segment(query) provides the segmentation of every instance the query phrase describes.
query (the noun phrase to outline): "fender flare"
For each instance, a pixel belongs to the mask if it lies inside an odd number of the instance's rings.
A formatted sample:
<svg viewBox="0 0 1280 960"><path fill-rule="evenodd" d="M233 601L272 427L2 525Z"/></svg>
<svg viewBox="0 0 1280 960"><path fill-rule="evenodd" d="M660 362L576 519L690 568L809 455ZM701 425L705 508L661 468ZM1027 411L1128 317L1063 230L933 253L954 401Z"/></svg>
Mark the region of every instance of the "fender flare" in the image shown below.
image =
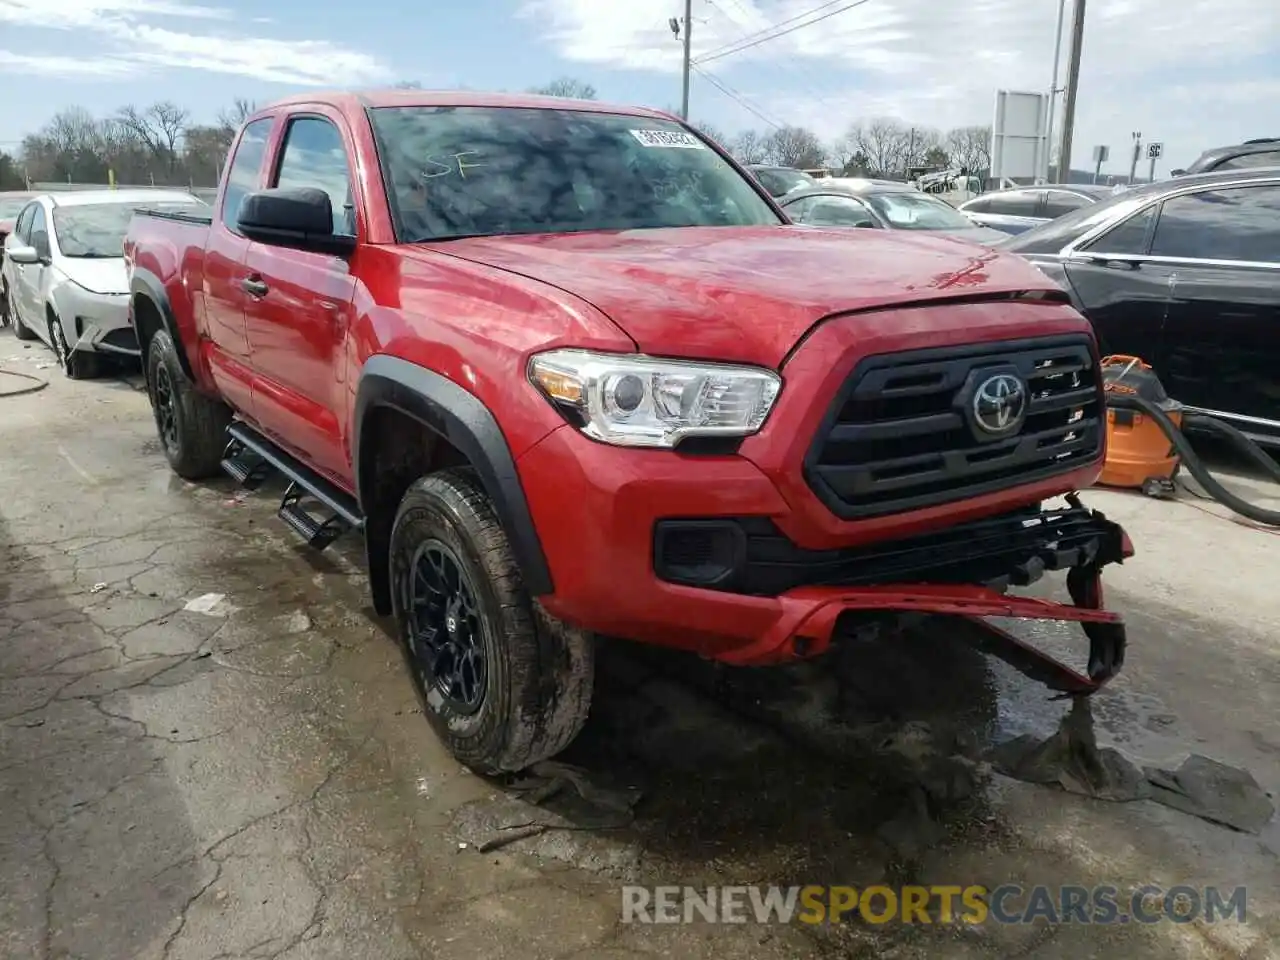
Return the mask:
<svg viewBox="0 0 1280 960"><path fill-rule="evenodd" d="M352 454L356 465L356 493L363 513L367 516L370 508L361 452L361 431L369 412L378 407L388 407L407 415L450 443L468 459L488 496L508 538L527 591L534 597L554 592L550 570L507 441L491 411L476 396L440 374L399 358L379 354L370 357L362 367L354 410Z"/></svg>
<svg viewBox="0 0 1280 960"><path fill-rule="evenodd" d="M137 321L132 309L132 302L139 297L144 297L154 305L158 312L163 326L174 343L180 364L186 376L195 382L196 378L179 333L177 321L167 293L159 277L149 270L134 267L130 287L130 321L139 340L139 346L142 356L144 372L146 368L146 343L137 327Z"/></svg>

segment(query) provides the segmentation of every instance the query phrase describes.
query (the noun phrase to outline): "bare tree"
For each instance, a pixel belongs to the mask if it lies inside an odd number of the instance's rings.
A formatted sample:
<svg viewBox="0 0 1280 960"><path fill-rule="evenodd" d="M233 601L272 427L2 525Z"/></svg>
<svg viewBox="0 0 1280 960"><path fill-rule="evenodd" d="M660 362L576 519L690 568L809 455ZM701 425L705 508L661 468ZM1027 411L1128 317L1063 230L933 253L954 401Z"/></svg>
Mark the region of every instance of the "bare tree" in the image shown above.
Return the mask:
<svg viewBox="0 0 1280 960"><path fill-rule="evenodd" d="M765 160L767 152L766 138L756 131L752 130L744 130L733 141L730 149L735 158L740 162L746 164L759 163Z"/></svg>
<svg viewBox="0 0 1280 960"><path fill-rule="evenodd" d="M117 139L132 138L149 152L157 160L164 164L168 173L172 173L178 162L177 146L189 119L189 111L169 101L160 101L141 111L131 105L123 107L118 111L112 122L113 132Z"/></svg>
<svg viewBox="0 0 1280 960"><path fill-rule="evenodd" d="M970 175L985 176L991 165L991 145L992 131L990 126L977 125L951 129L946 135L946 146L952 162L962 167Z"/></svg>
<svg viewBox="0 0 1280 960"><path fill-rule="evenodd" d="M883 176L899 172L905 165L904 160L910 149L911 129L895 118L881 117L854 124L845 136L856 152L866 158L870 172Z"/></svg>
<svg viewBox="0 0 1280 960"><path fill-rule="evenodd" d="M587 100L597 100L597 92L595 87L588 83L567 77L563 77L541 86L530 88L530 93L548 96Z"/></svg>
<svg viewBox="0 0 1280 960"><path fill-rule="evenodd" d="M766 153L771 160L779 165L801 169L810 169L823 166L826 161L825 149L816 134L805 128L787 126L774 131L766 140Z"/></svg>
<svg viewBox="0 0 1280 960"><path fill-rule="evenodd" d="M701 122L691 122L691 126L711 140L729 150L730 140L724 133L713 125Z"/></svg>
<svg viewBox="0 0 1280 960"><path fill-rule="evenodd" d="M256 103L244 98L236 98L231 106L220 111L218 118L219 125L233 135L249 116L256 112L257 108Z"/></svg>

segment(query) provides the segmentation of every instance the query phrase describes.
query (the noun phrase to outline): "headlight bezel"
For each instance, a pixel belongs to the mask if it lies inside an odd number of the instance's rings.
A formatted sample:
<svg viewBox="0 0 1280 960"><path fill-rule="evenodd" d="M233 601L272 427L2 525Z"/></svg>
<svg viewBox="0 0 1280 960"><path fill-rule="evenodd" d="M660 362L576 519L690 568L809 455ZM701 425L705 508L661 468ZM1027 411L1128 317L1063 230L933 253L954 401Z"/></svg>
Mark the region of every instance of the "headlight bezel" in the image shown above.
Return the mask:
<svg viewBox="0 0 1280 960"><path fill-rule="evenodd" d="M553 348L530 355L525 375L534 390L591 440L613 446L669 450L678 449L683 442L698 438L742 439L758 433L768 421L785 383L775 370L755 365L574 348ZM695 422L699 418L732 416L735 402L743 408L737 422ZM626 381L638 381L642 396L629 411L619 400L621 389L626 388L625 400L634 399L635 384ZM724 399L735 389L743 395Z"/></svg>

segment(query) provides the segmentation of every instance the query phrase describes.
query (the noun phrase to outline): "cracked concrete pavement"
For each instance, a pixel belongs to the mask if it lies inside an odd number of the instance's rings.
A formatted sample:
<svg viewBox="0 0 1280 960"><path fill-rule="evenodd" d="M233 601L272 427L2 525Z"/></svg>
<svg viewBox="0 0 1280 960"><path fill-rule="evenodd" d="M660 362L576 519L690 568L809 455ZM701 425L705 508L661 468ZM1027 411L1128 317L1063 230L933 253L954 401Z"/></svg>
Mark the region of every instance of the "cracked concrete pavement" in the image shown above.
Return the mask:
<svg viewBox="0 0 1280 960"><path fill-rule="evenodd" d="M1000 664L958 652L942 624L926 623L899 644L781 673L707 671L674 655L608 644L592 721L566 757L602 782L643 791L634 823L602 826L570 798L534 808L506 785L470 775L445 753L424 722L395 644L369 609L357 542L309 553L275 517L275 487L244 495L227 482L187 485L166 468L136 376L75 383L46 368L52 384L40 393L0 400L0 957L18 960L291 960L540 958L863 957L1279 957L1277 826L1242 835L1151 803L1109 804L976 772L914 762L964 743L1052 730L1065 708ZM1230 523L1206 503L1166 504L1090 490L1085 498L1128 525L1140 555L1108 576L1108 602L1129 615L1132 645L1125 674L1093 704L1100 739L1143 761L1173 765L1191 749L1247 768L1273 795L1280 785L1278 546L1274 535ZM622 924L620 888L620 884L892 883L1247 885L1247 923L1075 926ZM476 845L498 828L533 820L557 827L483 855ZM0 331L0 368L32 371L42 346L24 348ZM207 614L183 608L209 592L224 596ZM918 720L928 720L928 743L912 743ZM867 730L885 749L867 751Z"/></svg>

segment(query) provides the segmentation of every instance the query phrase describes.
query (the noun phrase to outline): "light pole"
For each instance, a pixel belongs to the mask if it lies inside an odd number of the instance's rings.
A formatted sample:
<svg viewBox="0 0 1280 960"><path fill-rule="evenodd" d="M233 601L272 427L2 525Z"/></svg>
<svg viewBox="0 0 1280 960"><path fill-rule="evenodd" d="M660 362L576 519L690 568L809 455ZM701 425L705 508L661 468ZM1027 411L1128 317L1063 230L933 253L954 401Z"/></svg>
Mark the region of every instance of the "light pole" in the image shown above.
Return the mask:
<svg viewBox="0 0 1280 960"><path fill-rule="evenodd" d="M1064 101L1062 131L1058 167L1059 172L1058 181L1062 183L1070 183L1072 142L1075 117L1076 100L1081 62L1086 0L1073 0L1073 12L1071 42L1068 62L1066 87Z"/></svg>
<svg viewBox="0 0 1280 960"><path fill-rule="evenodd" d="M1048 181L1050 168L1052 164L1052 142L1056 99L1059 91L1058 84L1060 55L1066 0L1059 0L1054 46L1053 64L1045 134L1045 148L1044 170L1045 180ZM1059 169L1057 180L1061 183L1061 173Z"/></svg>
<svg viewBox="0 0 1280 960"><path fill-rule="evenodd" d="M1141 143L1142 133L1139 131L1132 132L1133 144L1131 164L1129 176L1129 182L1132 186L1136 176L1136 171L1141 149L1142 141Z"/></svg>
<svg viewBox="0 0 1280 960"><path fill-rule="evenodd" d="M690 84L691 60L692 8L692 0L685 0L683 24L683 50L681 119L688 123ZM673 17L670 23L673 30L679 37L679 25Z"/></svg>

